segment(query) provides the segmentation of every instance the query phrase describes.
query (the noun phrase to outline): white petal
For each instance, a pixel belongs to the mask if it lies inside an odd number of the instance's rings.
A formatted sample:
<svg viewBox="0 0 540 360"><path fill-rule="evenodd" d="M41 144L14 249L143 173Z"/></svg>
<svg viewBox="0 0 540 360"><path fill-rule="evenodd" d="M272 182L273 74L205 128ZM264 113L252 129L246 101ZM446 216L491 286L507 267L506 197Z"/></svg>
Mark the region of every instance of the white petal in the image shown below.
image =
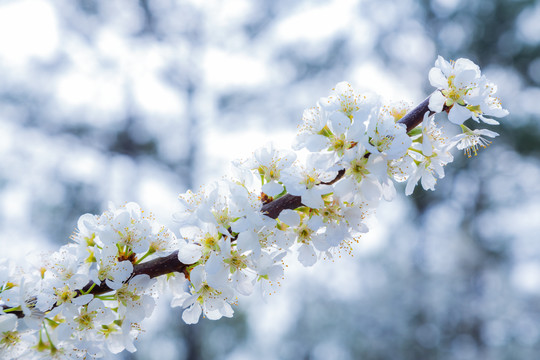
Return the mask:
<svg viewBox="0 0 540 360"><path fill-rule="evenodd" d="M81 233L85 233L88 231L94 231L96 228L96 217L93 215L88 213L83 215L79 218L77 225L78 228Z"/></svg>
<svg viewBox="0 0 540 360"><path fill-rule="evenodd" d="M434 190L436 182L436 180L434 176L431 173L425 172L421 179L422 188L423 186L424 190Z"/></svg>
<svg viewBox="0 0 540 360"><path fill-rule="evenodd" d="M128 279L131 275L133 271L133 264L129 261L123 261L116 264L110 274L116 281L124 281Z"/></svg>
<svg viewBox="0 0 540 360"><path fill-rule="evenodd" d="M108 279L105 280L105 281L108 287L112 289L113 290L117 290L121 288L123 284L122 281L115 281Z"/></svg>
<svg viewBox="0 0 540 360"><path fill-rule="evenodd" d="M187 297L189 297L189 293L185 293L180 296L174 297L171 301L170 307L178 307L183 305Z"/></svg>
<svg viewBox="0 0 540 360"><path fill-rule="evenodd" d="M456 74L458 72L463 72L471 70L474 71L475 76L479 76L479 67L472 61L468 59L464 58L460 58L455 61L454 68L456 70Z"/></svg>
<svg viewBox="0 0 540 360"><path fill-rule="evenodd" d="M508 110L498 107L493 107L486 111L485 110L486 115L500 117L504 117L509 114Z"/></svg>
<svg viewBox="0 0 540 360"><path fill-rule="evenodd" d="M441 69L435 67L430 69L429 74L429 80L431 85L439 89L444 89L448 87L448 81L446 77L442 73Z"/></svg>
<svg viewBox="0 0 540 360"><path fill-rule="evenodd" d="M312 238L313 244L316 249L320 251L327 251L330 247L330 245L327 238L324 233L319 235L314 235ZM342 241L341 240L340 238L338 242Z"/></svg>
<svg viewBox="0 0 540 360"><path fill-rule="evenodd" d="M115 228L115 230L122 231L127 227L131 226L131 216L129 212L124 210L121 210L115 217L112 223L114 224Z"/></svg>
<svg viewBox="0 0 540 360"><path fill-rule="evenodd" d="M210 320L219 320L223 315L219 309L214 309L216 310L206 310L205 313L206 318L207 318Z"/></svg>
<svg viewBox="0 0 540 360"><path fill-rule="evenodd" d="M409 177L408 181L406 186L405 195L408 196L412 194L415 187L420 177L420 174L418 170L416 172Z"/></svg>
<svg viewBox="0 0 540 360"><path fill-rule="evenodd" d="M454 82L455 85L460 88L470 87L470 85L475 79L477 74L476 70L468 69L463 71L456 75Z"/></svg>
<svg viewBox="0 0 540 360"><path fill-rule="evenodd" d="M201 246L193 243L189 243L179 249L178 253L178 257L179 261L185 264L192 264L196 262L201 258L202 254L202 250Z"/></svg>
<svg viewBox="0 0 540 360"><path fill-rule="evenodd" d="M298 259L304 266L308 267L314 265L317 261L317 257L314 249L311 245L303 244L302 244L298 250Z"/></svg>
<svg viewBox="0 0 540 360"><path fill-rule="evenodd" d="M446 99L440 91L437 91L431 95L429 101L429 109L434 112L437 113L441 112L445 103Z"/></svg>
<svg viewBox="0 0 540 360"><path fill-rule="evenodd" d="M93 298L93 295L91 294L85 294L87 295L82 295L77 297L72 300L73 303L77 305L85 305L89 303Z"/></svg>
<svg viewBox="0 0 540 360"><path fill-rule="evenodd" d="M88 312L96 311L104 308L105 306L102 300L95 298L89 303L88 308Z"/></svg>
<svg viewBox="0 0 540 360"><path fill-rule="evenodd" d="M351 121L349 117L348 117L343 113L338 111L338 112L333 113L330 117L330 119L332 127L332 131L334 135L338 135L338 136L345 133L350 125L351 125Z"/></svg>
<svg viewBox="0 0 540 360"><path fill-rule="evenodd" d="M422 154L426 156L431 156L433 152L433 146L430 137L427 132L428 131L423 131L422 144Z"/></svg>
<svg viewBox="0 0 540 360"><path fill-rule="evenodd" d="M479 130L475 130L475 134L476 133L483 136L487 136L493 138L499 136L499 134L493 131L486 129L477 129Z"/></svg>
<svg viewBox="0 0 540 360"><path fill-rule="evenodd" d="M234 311L230 305L229 303L225 302L223 306L220 310L223 316L227 317L229 318L233 316L234 312Z"/></svg>
<svg viewBox="0 0 540 360"><path fill-rule="evenodd" d="M368 178L364 178L360 184L360 188L362 195L366 200L371 201L376 201L380 199L382 194L382 188L379 182L373 179Z"/></svg>
<svg viewBox="0 0 540 360"><path fill-rule="evenodd" d="M272 156L271 154L273 151L271 143L270 145L266 145L270 147L269 149L265 147L257 149L254 154L255 159L257 160L259 164L266 166L268 166L272 160Z"/></svg>
<svg viewBox="0 0 540 360"><path fill-rule="evenodd" d="M466 107L458 105L459 104L454 104L450 111L448 115L448 119L453 123L459 125L463 124L463 122L471 117L471 113Z"/></svg>
<svg viewBox="0 0 540 360"><path fill-rule="evenodd" d="M309 135L305 142L305 146L309 151L314 152L318 152L324 149L326 149L329 145L329 139L322 135L315 134L313 135Z"/></svg>
<svg viewBox="0 0 540 360"><path fill-rule="evenodd" d="M350 177L343 179L338 182L334 185L334 192L337 196L341 197L354 193L356 190L356 181L354 180Z"/></svg>
<svg viewBox="0 0 540 360"><path fill-rule="evenodd" d="M260 252L260 246L257 235L252 231L246 231L241 233L240 233L237 238L237 244L238 248L244 250L242 251L252 250L255 252Z"/></svg>
<svg viewBox="0 0 540 360"><path fill-rule="evenodd" d="M295 227L299 225L300 223L300 216L297 212L293 210L285 209L280 214L278 218L281 221L289 226Z"/></svg>
<svg viewBox="0 0 540 360"><path fill-rule="evenodd" d="M192 269L191 273L190 274L190 279L195 288L198 289L201 287L206 275L205 268L203 265L199 265Z"/></svg>
<svg viewBox="0 0 540 360"><path fill-rule="evenodd" d="M248 296L253 292L253 284L250 278L242 271L237 271L234 276L233 279L236 283L236 289L241 295Z"/></svg>
<svg viewBox="0 0 540 360"><path fill-rule="evenodd" d="M306 192L305 193L301 195L302 203L307 206L314 209L322 208L324 205L324 201L322 200L320 192L315 189L309 189L311 190L306 190Z"/></svg>
<svg viewBox="0 0 540 360"><path fill-rule="evenodd" d="M36 306L40 311L44 312L52 308L53 304L55 303L57 299L52 294L46 293L43 293L39 294L37 299Z"/></svg>
<svg viewBox="0 0 540 360"><path fill-rule="evenodd" d="M17 316L13 314L6 314L1 316L0 317L0 334L6 332L15 330L15 328L17 324Z"/></svg>
<svg viewBox="0 0 540 360"><path fill-rule="evenodd" d="M184 311L182 315L182 318L186 324L194 324L198 323L200 316L202 312L202 309L200 305L196 303L189 308Z"/></svg>
<svg viewBox="0 0 540 360"><path fill-rule="evenodd" d="M144 313L145 317L150 317L152 314L156 304L154 298L151 296L147 295L143 295L143 303Z"/></svg>
<svg viewBox="0 0 540 360"><path fill-rule="evenodd" d="M446 77L450 76L452 73L453 69L452 65L441 56L439 55L435 63L435 66L441 69L441 70Z"/></svg>
<svg viewBox="0 0 540 360"><path fill-rule="evenodd" d="M317 216L312 216L307 222L307 227L312 230L315 231L316 231L324 226L323 218L321 216L315 215Z"/></svg>
<svg viewBox="0 0 540 360"><path fill-rule="evenodd" d="M480 119L485 123L491 125L499 125L499 122L493 119L487 118L483 117L485 116L480 116Z"/></svg>
<svg viewBox="0 0 540 360"><path fill-rule="evenodd" d="M225 265L224 261L224 257L213 252L208 260L205 264L205 268L208 275L210 274L214 274L220 271Z"/></svg>
<svg viewBox="0 0 540 360"><path fill-rule="evenodd" d="M185 226L181 228L180 229L180 235L185 239L190 239L194 238L201 233L201 229L199 227L193 226Z"/></svg>
<svg viewBox="0 0 540 360"><path fill-rule="evenodd" d="M279 194L284 190L283 185L280 184L275 181L270 181L272 182L267 183L262 186L262 191L269 196L273 197Z"/></svg>
<svg viewBox="0 0 540 360"><path fill-rule="evenodd" d="M387 201L391 201L395 198L396 194L396 190L394 184L391 179L387 179L387 181L383 183L382 182L382 186L383 198Z"/></svg>

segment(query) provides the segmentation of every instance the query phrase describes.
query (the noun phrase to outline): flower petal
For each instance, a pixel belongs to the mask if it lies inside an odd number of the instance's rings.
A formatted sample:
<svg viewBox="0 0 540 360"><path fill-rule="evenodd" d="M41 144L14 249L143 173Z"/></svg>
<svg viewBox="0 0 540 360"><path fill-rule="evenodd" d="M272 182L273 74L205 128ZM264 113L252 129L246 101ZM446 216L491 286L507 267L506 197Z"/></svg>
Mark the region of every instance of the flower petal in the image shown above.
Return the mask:
<svg viewBox="0 0 540 360"><path fill-rule="evenodd" d="M189 243L179 249L178 254L178 260L185 264L192 264L199 260L201 258L202 254L202 250L201 246L193 243Z"/></svg>
<svg viewBox="0 0 540 360"><path fill-rule="evenodd" d="M434 112L438 113L442 111L443 108L446 101L446 99L442 94L440 91L437 91L431 95L429 101L429 109Z"/></svg>
<svg viewBox="0 0 540 360"><path fill-rule="evenodd" d="M195 303L189 308L184 311L182 315L182 318L186 324L194 324L198 323L202 310L201 306L199 304Z"/></svg>
<svg viewBox="0 0 540 360"><path fill-rule="evenodd" d="M278 218L281 221L289 226L295 227L299 225L301 220L299 215L296 211L287 209L284 209L280 214Z"/></svg>

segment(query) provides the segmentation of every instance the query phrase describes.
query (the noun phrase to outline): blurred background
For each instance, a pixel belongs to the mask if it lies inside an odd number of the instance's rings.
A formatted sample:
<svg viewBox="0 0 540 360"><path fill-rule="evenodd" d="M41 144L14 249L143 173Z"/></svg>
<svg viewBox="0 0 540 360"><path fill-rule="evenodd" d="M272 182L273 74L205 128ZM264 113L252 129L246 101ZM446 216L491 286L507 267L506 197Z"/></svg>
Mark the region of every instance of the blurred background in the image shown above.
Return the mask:
<svg viewBox="0 0 540 360"><path fill-rule="evenodd" d="M193 327L181 323L179 308L171 309L165 296L138 342L138 352L113 357L126 360L241 359L537 359L540 355L540 106L540 2L521 0L380 0L376 1L194 0L111 0L2 0L0 8L0 255L22 262L28 250L54 250L67 241L80 214L103 212L109 200L117 204L135 200L175 231L171 216L176 209L178 194L224 176L231 159L248 156L259 145L269 141L288 148L304 109L312 106L338 82L347 79L355 89L376 91L388 99L420 103L432 90L426 77L438 54L448 59L467 57L478 63L489 79L498 84L502 103L511 113L496 130L501 134L489 149L470 159L458 153L434 193L418 189L412 196L381 205L370 232L355 249L355 255L324 262L308 269L292 265L278 292L265 300L256 296L240 301L233 319L203 320Z"/></svg>

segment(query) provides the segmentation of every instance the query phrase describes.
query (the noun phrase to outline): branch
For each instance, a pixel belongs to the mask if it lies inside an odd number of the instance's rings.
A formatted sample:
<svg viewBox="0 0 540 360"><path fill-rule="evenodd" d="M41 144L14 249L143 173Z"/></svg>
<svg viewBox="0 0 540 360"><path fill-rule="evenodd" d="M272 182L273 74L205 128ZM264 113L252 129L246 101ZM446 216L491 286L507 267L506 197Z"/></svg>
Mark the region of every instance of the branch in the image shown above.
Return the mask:
<svg viewBox="0 0 540 360"><path fill-rule="evenodd" d="M429 108L429 103L430 95L425 100L410 111L401 119L397 122L406 125L406 131L409 132L417 126L423 121L424 114L429 111L430 115L434 114Z"/></svg>
<svg viewBox="0 0 540 360"><path fill-rule="evenodd" d="M145 274L153 278L163 275L175 272L184 273L189 265L181 263L178 258L178 251L175 251L169 255L135 265L133 273L130 279L138 275ZM285 195L262 206L261 212L271 218L276 219L283 210L288 209L293 210L303 205L301 201L301 197L289 194ZM405 115L398 123L405 124L408 132L420 124L423 120L424 114L429 111L431 116L432 112L429 109L429 97ZM96 285L92 282L88 283L79 293L79 295L87 291L91 288L90 294L99 295L112 291L103 280L102 285ZM340 170L335 179L323 184L333 184L342 178L345 174L345 170ZM9 313L17 315L20 318L24 317L23 311L12 311ZM11 309L4 305L2 305L4 310Z"/></svg>

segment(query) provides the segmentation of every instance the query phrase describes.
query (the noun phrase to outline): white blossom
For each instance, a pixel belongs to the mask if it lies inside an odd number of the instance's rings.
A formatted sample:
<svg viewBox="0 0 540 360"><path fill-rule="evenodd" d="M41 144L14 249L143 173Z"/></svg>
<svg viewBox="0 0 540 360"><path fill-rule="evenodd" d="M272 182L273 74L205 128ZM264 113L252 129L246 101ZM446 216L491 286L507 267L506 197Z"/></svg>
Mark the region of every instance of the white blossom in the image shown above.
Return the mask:
<svg viewBox="0 0 540 360"><path fill-rule="evenodd" d="M368 151L374 154L380 154L384 156L389 160L401 158L406 153L411 144L411 139L407 134L406 127L402 124L396 123L395 119L387 114L387 112L374 108L366 130L366 135L363 139L363 144Z"/></svg>
<svg viewBox="0 0 540 360"><path fill-rule="evenodd" d="M499 135L498 133L491 131L487 129L478 129L472 130L463 125L461 125L463 132L457 135L452 138L451 142L456 144L456 147L460 150L464 150L464 153L470 158L473 153L476 156L479 148L485 148L491 144L491 141L485 139L484 137L488 137L493 138Z"/></svg>
<svg viewBox="0 0 540 360"><path fill-rule="evenodd" d="M283 186L279 183L281 175L281 171L290 167L296 159L296 153L289 150L276 150L273 145L270 144L266 146L258 149L254 153L253 157L243 162L237 162L237 166L247 169L255 171L255 174L259 176L263 183L262 186L262 191L269 196L275 196L279 194L284 190Z"/></svg>
<svg viewBox="0 0 540 360"><path fill-rule="evenodd" d="M481 73L479 67L470 60L461 58L452 63L439 56L429 74L430 84L439 90L430 96L429 106L430 110L436 112L441 112L445 106L448 110L448 117L450 121L456 124L461 124L466 120L472 117L477 121L481 120L490 124L499 124L495 120L487 118L483 115L501 117L507 116L508 112L502 108L499 100L492 96L496 91L496 86L488 81Z"/></svg>
<svg viewBox="0 0 540 360"><path fill-rule="evenodd" d="M118 302L118 315L126 321L134 323L139 323L145 318L150 316L155 306L155 301L152 296L151 296L146 293L156 281L155 279L151 279L147 274L134 276L128 283L123 284L121 288L116 290L115 297Z"/></svg>
<svg viewBox="0 0 540 360"><path fill-rule="evenodd" d="M411 156L414 160L416 164L416 168L410 176L408 180L405 193L408 195L412 194L414 188L418 181L421 181L422 187L426 190L434 190L437 179L443 178L445 174L443 166L452 161L453 161L453 156L445 149L441 149L437 148L432 150L432 155L428 156L420 155L417 153L412 152Z"/></svg>
<svg viewBox="0 0 540 360"><path fill-rule="evenodd" d="M171 305L173 306L181 306L185 309L182 315L182 319L189 324L197 323L201 314L204 313L208 319L216 320L224 316L229 318L234 314L229 302L234 301L233 291L226 287L220 290L214 289L207 283L206 276L206 272L203 265L193 268L190 274L191 286L191 294L175 298Z"/></svg>
<svg viewBox="0 0 540 360"><path fill-rule="evenodd" d="M4 315L0 315L0 358L5 359L14 359L25 353L31 345L32 337L26 332L18 332L18 321L16 315L10 314L6 314Z"/></svg>
<svg viewBox="0 0 540 360"><path fill-rule="evenodd" d="M307 158L306 167L300 167L297 169L290 169L284 174L282 178L288 192L293 195L301 196L302 202L305 205L312 208L319 208L323 206L322 195L332 191L330 186L323 184L329 182L337 176L337 172L331 169L332 164L331 157L312 154Z"/></svg>
<svg viewBox="0 0 540 360"><path fill-rule="evenodd" d="M462 124L462 133L449 140L430 114L447 110L450 122L461 124L469 118L491 124L498 123L489 117L501 117L507 114L495 96L496 86L485 79L477 65L464 58L450 64L440 56L429 74L430 82L439 89L431 97L421 127L408 132L400 122L411 106L404 102L382 105L378 96L359 95L349 83L341 82L314 107L305 110L295 149L308 149L304 158L289 150L279 150L270 145L256 150L251 158L234 163L238 177L216 182L194 193L189 191L179 196L181 209L174 217L179 224L179 235L159 223L135 203L110 207L100 215L85 214L80 217L71 243L50 254L41 255L26 268L16 267L0 259L0 359L90 359L125 350L136 352L134 341L142 331L143 320L151 316L159 294L169 290L173 295L171 306L183 307L182 320L189 324L197 323L202 315L212 320L231 316L238 297L251 295L258 284L263 294L270 294L269 287L283 278L289 254L305 266L313 266L319 259L330 258L342 251L351 252L351 244L368 231L366 219L373 214L381 199L391 201L396 193L394 182L407 182L405 193L410 196L419 181L425 189L433 190L437 179L444 178L444 166L453 160L449 150L455 146L470 156L489 143L498 133L485 129L472 130ZM143 261L175 253L180 264L159 281L145 273ZM300 197L301 205L295 209L289 201L279 213L262 213L268 203L279 200L286 193Z"/></svg>

